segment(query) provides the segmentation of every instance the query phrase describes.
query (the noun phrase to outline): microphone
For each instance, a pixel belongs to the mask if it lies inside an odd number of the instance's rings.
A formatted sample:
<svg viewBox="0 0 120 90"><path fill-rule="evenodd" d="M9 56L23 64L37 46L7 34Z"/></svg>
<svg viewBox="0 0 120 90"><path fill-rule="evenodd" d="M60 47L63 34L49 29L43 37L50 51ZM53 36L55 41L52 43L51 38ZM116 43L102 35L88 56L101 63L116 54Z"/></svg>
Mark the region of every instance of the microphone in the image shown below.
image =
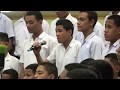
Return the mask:
<svg viewBox="0 0 120 90"><path fill-rule="evenodd" d="M4 68L4 64L5 56L7 53L7 47L4 45L0 45L0 71Z"/></svg>
<svg viewBox="0 0 120 90"><path fill-rule="evenodd" d="M32 45L27 51L31 51L36 48L36 47ZM41 46L46 44L46 41L43 41L41 42L40 43Z"/></svg>

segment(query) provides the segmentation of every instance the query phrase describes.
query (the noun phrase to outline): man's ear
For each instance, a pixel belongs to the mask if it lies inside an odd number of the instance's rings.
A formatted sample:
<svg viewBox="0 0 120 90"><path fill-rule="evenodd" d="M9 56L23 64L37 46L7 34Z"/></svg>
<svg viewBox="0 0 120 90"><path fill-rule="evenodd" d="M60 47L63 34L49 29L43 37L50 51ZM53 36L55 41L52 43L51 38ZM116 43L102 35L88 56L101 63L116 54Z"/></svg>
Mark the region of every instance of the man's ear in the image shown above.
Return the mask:
<svg viewBox="0 0 120 90"><path fill-rule="evenodd" d="M50 74L49 77L49 79L55 79L55 75L54 74Z"/></svg>
<svg viewBox="0 0 120 90"><path fill-rule="evenodd" d="M40 18L39 23L42 24L43 20L41 19Z"/></svg>
<svg viewBox="0 0 120 90"><path fill-rule="evenodd" d="M68 33L72 34L72 30L71 29L67 31L70 32Z"/></svg>
<svg viewBox="0 0 120 90"><path fill-rule="evenodd" d="M92 26L94 26L92 25L96 22L95 21L93 18L90 22Z"/></svg>
<svg viewBox="0 0 120 90"><path fill-rule="evenodd" d="M118 27L118 32L120 35L120 27Z"/></svg>

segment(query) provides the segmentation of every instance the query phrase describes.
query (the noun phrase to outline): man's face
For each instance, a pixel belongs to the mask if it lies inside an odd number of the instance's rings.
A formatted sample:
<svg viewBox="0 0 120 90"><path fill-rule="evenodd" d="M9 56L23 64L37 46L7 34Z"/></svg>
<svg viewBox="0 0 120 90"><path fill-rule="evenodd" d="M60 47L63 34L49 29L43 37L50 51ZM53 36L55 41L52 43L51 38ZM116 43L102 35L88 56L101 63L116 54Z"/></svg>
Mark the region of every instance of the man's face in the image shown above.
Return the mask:
<svg viewBox="0 0 120 90"><path fill-rule="evenodd" d="M56 25L56 33L57 39L59 43L65 43L67 41L69 41L67 40L71 37L71 33L70 30L66 31L63 27L62 25L58 25L57 27Z"/></svg>
<svg viewBox="0 0 120 90"><path fill-rule="evenodd" d="M78 27L78 31L84 32L90 28L91 24L89 20L88 15L86 12L80 12L80 13L78 17L78 24L77 22Z"/></svg>
<svg viewBox="0 0 120 90"><path fill-rule="evenodd" d="M107 19L105 26L105 32L104 30L105 34L104 32L105 40L108 41L112 41L112 42L116 41L119 36L120 38L119 34L120 30L119 31L119 27L116 26L114 22L115 21L111 19Z"/></svg>
<svg viewBox="0 0 120 90"><path fill-rule="evenodd" d="M36 31L38 30L40 23L41 22L37 20L34 15L29 15L31 16L26 16L25 19L26 24L29 32L32 33L38 32Z"/></svg>
<svg viewBox="0 0 120 90"><path fill-rule="evenodd" d="M50 77L48 76L50 76L44 67L45 66L39 65L41 66L38 66L36 70L35 79L50 79Z"/></svg>

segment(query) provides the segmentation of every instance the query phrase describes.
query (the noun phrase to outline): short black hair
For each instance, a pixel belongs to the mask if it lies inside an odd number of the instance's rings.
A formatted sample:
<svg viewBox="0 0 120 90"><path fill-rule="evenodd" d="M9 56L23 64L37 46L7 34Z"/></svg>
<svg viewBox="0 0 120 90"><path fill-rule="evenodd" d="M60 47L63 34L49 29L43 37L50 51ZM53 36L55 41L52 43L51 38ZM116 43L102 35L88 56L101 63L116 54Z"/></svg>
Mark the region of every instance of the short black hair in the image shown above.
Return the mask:
<svg viewBox="0 0 120 90"><path fill-rule="evenodd" d="M67 73L67 77L70 79L102 79L101 75L99 74L101 73L95 72L98 70L95 71L94 69L90 69L92 68L90 67L85 66L87 67L75 68L73 69Z"/></svg>
<svg viewBox="0 0 120 90"><path fill-rule="evenodd" d="M98 15L96 11L79 11L81 12L85 12L89 15L88 16L90 22L93 18L95 21L95 23L93 25L93 29L94 27L95 26L98 19Z"/></svg>
<svg viewBox="0 0 120 90"><path fill-rule="evenodd" d="M0 32L0 41L7 42L9 42L8 34L6 33Z"/></svg>
<svg viewBox="0 0 120 90"><path fill-rule="evenodd" d="M39 11L29 11L25 14L27 15L25 16L34 15L37 20L43 20L43 16L41 12Z"/></svg>
<svg viewBox="0 0 120 90"><path fill-rule="evenodd" d="M61 19L56 22L56 26L60 25L64 26L63 27L66 31L71 30L72 30L72 34L73 36L74 27L71 21L67 19Z"/></svg>
<svg viewBox="0 0 120 90"><path fill-rule="evenodd" d="M44 66L45 70L47 71L49 75L52 74L54 74L56 80L58 77L58 71L57 67L53 64L49 62L43 62L39 64L40 67L40 65Z"/></svg>
<svg viewBox="0 0 120 90"><path fill-rule="evenodd" d="M39 64L34 63L36 64L31 64L26 67L25 69L31 69L34 74L35 74L36 70L39 65Z"/></svg>
<svg viewBox="0 0 120 90"><path fill-rule="evenodd" d="M113 63L115 65L119 65L117 55L116 53L110 53L106 55L105 58L109 58L111 63Z"/></svg>
<svg viewBox="0 0 120 90"><path fill-rule="evenodd" d="M98 70L101 74L103 79L113 79L113 69L111 65L106 61L102 60L95 60L91 61L89 64L88 62L88 66L92 66Z"/></svg>
<svg viewBox="0 0 120 90"><path fill-rule="evenodd" d="M113 20L116 26L119 27L120 27L120 16L118 15L112 15L107 18L108 19L109 19Z"/></svg>
<svg viewBox="0 0 120 90"><path fill-rule="evenodd" d="M65 69L68 71L72 70L72 69L80 67L80 64L78 63L70 63L66 65L65 64Z"/></svg>
<svg viewBox="0 0 120 90"><path fill-rule="evenodd" d="M18 79L18 72L16 70L12 69L8 69L2 72L4 73L1 74L6 74L10 75L10 79Z"/></svg>
<svg viewBox="0 0 120 90"><path fill-rule="evenodd" d="M86 65L90 62L94 60L93 58L88 58L84 60L80 63Z"/></svg>

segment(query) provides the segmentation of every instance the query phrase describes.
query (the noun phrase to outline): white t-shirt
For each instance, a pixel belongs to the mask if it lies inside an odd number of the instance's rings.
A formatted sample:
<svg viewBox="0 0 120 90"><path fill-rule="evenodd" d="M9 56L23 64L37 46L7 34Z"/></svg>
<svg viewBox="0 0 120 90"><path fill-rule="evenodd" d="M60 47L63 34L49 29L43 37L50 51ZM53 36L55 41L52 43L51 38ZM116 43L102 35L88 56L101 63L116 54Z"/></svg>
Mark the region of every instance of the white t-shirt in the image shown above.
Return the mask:
<svg viewBox="0 0 120 90"><path fill-rule="evenodd" d="M51 63L55 63L58 69L58 75L60 75L60 73L64 70L64 66L70 63L75 63L76 61L77 56L79 49L81 45L81 43L80 42L75 40L76 39L72 39L72 40L66 50L63 45L64 44L60 44L60 43L53 49L52 53L48 56L47 61L48 59Z"/></svg>
<svg viewBox="0 0 120 90"><path fill-rule="evenodd" d="M22 46L21 50L22 48L22 53L20 57L20 62L24 64L24 68L30 64L37 63L37 61L33 51L28 51L28 50L33 44L35 42L37 41L38 42L46 41L46 43L47 44L43 45L42 46L40 53L41 56L44 61L49 55L52 51L53 49L57 44L57 40L51 36L50 36L44 32L42 33L38 36L39 37L35 39L35 41L33 39L31 34L31 37L23 42Z"/></svg>
<svg viewBox="0 0 120 90"><path fill-rule="evenodd" d="M101 23L97 21L95 26L93 30L94 30L95 34L100 37L103 41L105 41L104 34L104 28Z"/></svg>
<svg viewBox="0 0 120 90"><path fill-rule="evenodd" d="M14 23L15 39L15 50L14 54L20 56L21 52L20 45L21 47L21 45L24 41L25 40L29 38L30 37L30 33L29 33L27 28L26 25L24 18L23 17L21 18Z"/></svg>
<svg viewBox="0 0 120 90"><path fill-rule="evenodd" d="M12 20L2 13L0 11L0 32L2 32L7 33L9 38L12 37L16 36L15 35L14 33Z"/></svg>
<svg viewBox="0 0 120 90"><path fill-rule="evenodd" d="M20 50L21 45L23 42L25 40L29 38L30 38L30 34L27 28L24 18L23 17L21 18L14 23L15 39L15 50L14 54L20 56L21 52L21 48ZM42 25L43 31L48 32L49 26L48 22L43 19L43 21Z"/></svg>
<svg viewBox="0 0 120 90"><path fill-rule="evenodd" d="M100 38L99 38L94 32L90 34L84 41L81 46L78 54L77 61L79 63L88 58L98 59L102 59L102 51L104 47L104 43L102 39Z"/></svg>
<svg viewBox="0 0 120 90"><path fill-rule="evenodd" d="M52 21L50 25L50 29L48 34L56 38L56 23L59 19L60 18L56 18L56 19ZM76 24L77 26L77 19L74 17L70 15L72 14L70 14L65 18L71 21L75 28L76 26L77 28ZM76 28L74 30L73 37L75 37L75 36L78 31Z"/></svg>
<svg viewBox="0 0 120 90"><path fill-rule="evenodd" d="M20 72L20 68L19 61L16 57L12 56L8 53L6 57L5 58L4 68L3 71L9 69L13 69L17 71L19 74Z"/></svg>
<svg viewBox="0 0 120 90"><path fill-rule="evenodd" d="M102 56L103 60L105 56L110 53L118 53L116 51L120 46L120 39L118 40L110 47L110 43L105 46L107 47L104 47L102 54Z"/></svg>

